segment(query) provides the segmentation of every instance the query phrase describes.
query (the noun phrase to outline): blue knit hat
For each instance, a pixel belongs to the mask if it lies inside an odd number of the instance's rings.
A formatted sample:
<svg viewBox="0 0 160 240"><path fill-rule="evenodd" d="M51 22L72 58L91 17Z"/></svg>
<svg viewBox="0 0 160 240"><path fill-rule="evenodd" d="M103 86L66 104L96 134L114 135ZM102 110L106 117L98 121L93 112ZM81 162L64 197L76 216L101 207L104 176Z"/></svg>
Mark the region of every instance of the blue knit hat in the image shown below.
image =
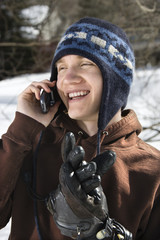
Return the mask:
<svg viewBox="0 0 160 240"><path fill-rule="evenodd" d="M70 26L66 31L64 35L61 39L57 47L52 63L52 68L51 81L56 80L57 78L57 72L55 64L59 59L66 55L73 54L82 56L87 58L97 64L100 69L102 73L103 81L103 89L101 103L99 113L98 126L99 132L105 128L109 122L118 111L120 108L124 108L126 105L129 92L131 84L133 77L133 73L135 65L134 53L127 37L123 30L117 26L110 23L104 20L88 17L86 17L81 19L77 22Z"/></svg>

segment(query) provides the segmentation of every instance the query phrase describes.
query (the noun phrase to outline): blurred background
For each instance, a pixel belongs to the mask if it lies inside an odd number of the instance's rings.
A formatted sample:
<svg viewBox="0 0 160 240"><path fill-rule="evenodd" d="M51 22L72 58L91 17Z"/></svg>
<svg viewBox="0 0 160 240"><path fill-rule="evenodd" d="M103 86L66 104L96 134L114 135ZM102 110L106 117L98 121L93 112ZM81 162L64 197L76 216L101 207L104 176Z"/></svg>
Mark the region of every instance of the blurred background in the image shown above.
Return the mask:
<svg viewBox="0 0 160 240"><path fill-rule="evenodd" d="M160 49L160 0L65 0L0 0L0 124L0 134L4 133L14 117L16 106L17 95L30 83L34 80L42 80L50 77L50 66L56 45L66 28L74 22L85 16L97 17L108 20L124 29L128 36L135 52L136 64L135 76L128 105L135 110L143 127L144 132L140 135L145 141L160 149ZM8 239L9 227L0 231L0 239Z"/></svg>
<svg viewBox="0 0 160 240"><path fill-rule="evenodd" d="M8 77L14 76L25 73L30 73L43 72L49 69L54 50L57 43L65 29L72 23L82 17L87 16L99 17L100 18L105 19L123 28L127 34L133 46L136 57L136 67L142 67L147 65L158 66L160 65L160 0L86 0L44 0L46 1L38 0L1 0L0 3L0 80L4 79Z"/></svg>

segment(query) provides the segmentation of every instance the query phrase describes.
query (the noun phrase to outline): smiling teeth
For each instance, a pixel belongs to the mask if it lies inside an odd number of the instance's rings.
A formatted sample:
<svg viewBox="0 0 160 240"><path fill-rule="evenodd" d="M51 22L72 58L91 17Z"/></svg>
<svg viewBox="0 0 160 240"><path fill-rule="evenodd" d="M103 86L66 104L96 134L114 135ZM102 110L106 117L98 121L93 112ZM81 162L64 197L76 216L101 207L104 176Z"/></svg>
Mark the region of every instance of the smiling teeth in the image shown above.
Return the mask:
<svg viewBox="0 0 160 240"><path fill-rule="evenodd" d="M69 93L69 98L80 97L78 96L83 96L87 95L87 91L81 91L77 92Z"/></svg>

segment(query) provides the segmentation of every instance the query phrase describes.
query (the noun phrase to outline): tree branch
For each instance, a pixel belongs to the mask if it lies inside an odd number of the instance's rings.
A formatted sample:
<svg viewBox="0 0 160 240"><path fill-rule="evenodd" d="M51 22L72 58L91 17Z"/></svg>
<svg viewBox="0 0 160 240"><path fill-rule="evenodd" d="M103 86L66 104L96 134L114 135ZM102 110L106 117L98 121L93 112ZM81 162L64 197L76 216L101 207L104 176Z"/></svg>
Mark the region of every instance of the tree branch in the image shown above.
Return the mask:
<svg viewBox="0 0 160 240"><path fill-rule="evenodd" d="M24 43L12 42L2 42L0 43L0 47L27 47L40 46L47 45L51 43L52 42L53 42L53 38L52 41L47 41L37 42ZM57 38L54 38L54 40L55 42L59 40L58 36Z"/></svg>
<svg viewBox="0 0 160 240"><path fill-rule="evenodd" d="M156 8L156 2L154 2L154 5L152 9L149 8L141 4L139 0L136 0L137 5L139 6L142 11L146 13L150 12L151 13L155 12Z"/></svg>

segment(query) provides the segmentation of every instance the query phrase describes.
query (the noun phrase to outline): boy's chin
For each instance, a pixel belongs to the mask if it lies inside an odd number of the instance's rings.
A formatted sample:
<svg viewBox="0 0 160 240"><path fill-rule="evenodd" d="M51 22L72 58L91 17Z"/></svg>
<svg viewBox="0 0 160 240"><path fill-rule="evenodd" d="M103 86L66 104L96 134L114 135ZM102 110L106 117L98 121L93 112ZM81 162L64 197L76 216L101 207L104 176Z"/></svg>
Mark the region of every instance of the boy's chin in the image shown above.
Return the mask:
<svg viewBox="0 0 160 240"><path fill-rule="evenodd" d="M83 116L80 114L73 112L68 111L68 114L71 119L76 120L83 120Z"/></svg>

